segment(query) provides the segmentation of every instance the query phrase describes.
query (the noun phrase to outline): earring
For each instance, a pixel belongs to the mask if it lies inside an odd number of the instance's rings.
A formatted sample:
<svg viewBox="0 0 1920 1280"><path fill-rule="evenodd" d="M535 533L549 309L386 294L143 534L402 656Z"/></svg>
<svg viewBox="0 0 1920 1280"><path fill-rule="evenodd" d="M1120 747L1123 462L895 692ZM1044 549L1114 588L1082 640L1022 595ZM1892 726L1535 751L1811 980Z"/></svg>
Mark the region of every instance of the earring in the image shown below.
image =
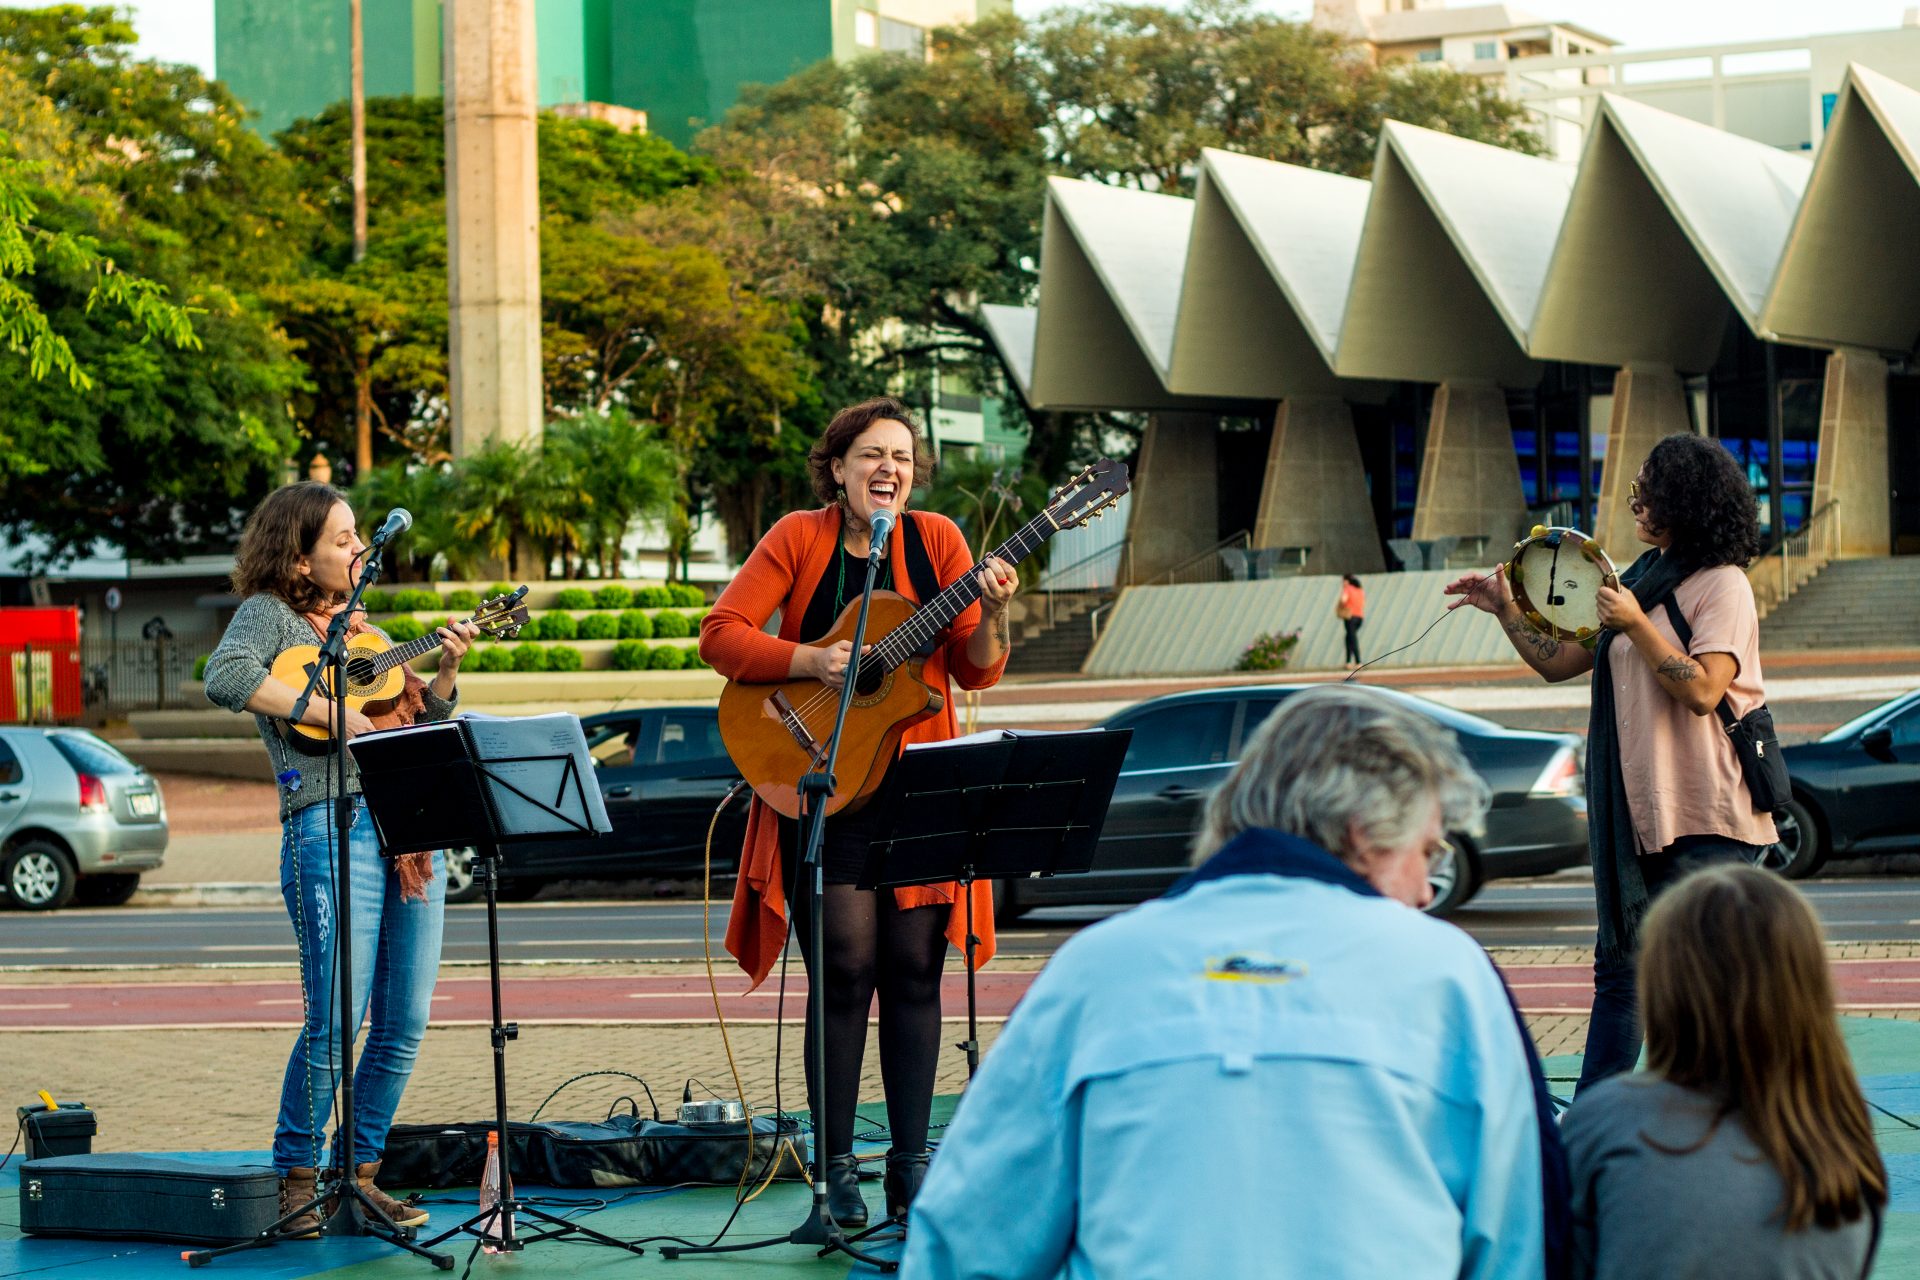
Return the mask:
<svg viewBox="0 0 1920 1280"><path fill-rule="evenodd" d="M847 500L845 487L841 486L836 489L836 503L843 506L845 505Z"/></svg>

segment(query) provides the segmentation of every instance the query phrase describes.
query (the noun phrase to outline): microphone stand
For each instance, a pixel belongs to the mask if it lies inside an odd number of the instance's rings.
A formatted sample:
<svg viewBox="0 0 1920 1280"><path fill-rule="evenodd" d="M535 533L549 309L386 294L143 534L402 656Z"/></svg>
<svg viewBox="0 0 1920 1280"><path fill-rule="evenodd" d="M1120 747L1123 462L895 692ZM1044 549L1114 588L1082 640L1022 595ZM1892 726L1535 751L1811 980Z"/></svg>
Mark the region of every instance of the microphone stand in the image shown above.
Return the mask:
<svg viewBox="0 0 1920 1280"><path fill-rule="evenodd" d="M780 1244L817 1245L821 1258L837 1251L886 1273L897 1271L898 1263L857 1250L827 1207L826 1156L824 1151L826 1074L824 995L824 875L823 852L827 802L836 790L834 775L843 729L858 682L870 604L883 542L876 538L870 547L866 577L833 728L827 743L824 763L799 778L803 840L800 874L806 881L811 934L807 1015L812 1040L810 1105L814 1130L810 1164L812 1199L807 1219L786 1235L742 1244L661 1247L662 1258L673 1259L686 1255L744 1252Z"/></svg>
<svg viewBox="0 0 1920 1280"><path fill-rule="evenodd" d="M316 1207L326 1214L329 1200L334 1205L321 1230L324 1236L368 1235L430 1260L439 1270L452 1270L455 1258L413 1244L415 1231L393 1223L358 1185L355 1160L354 1056L352 1050L356 1029L352 977L352 868L350 850L353 802L345 787L347 763L345 715L348 690L346 631L367 587L380 577L384 544L377 536L345 606L333 616L307 683L290 712L289 723L300 723L316 691L333 703L330 757L340 789L334 803L335 853L335 991L339 1014L338 1034L340 1046L339 1120L334 1143L335 1162L320 1171L314 1198L288 1212L250 1240L232 1246L183 1254L190 1267L198 1267L225 1253L271 1244L290 1237L279 1233L286 1224Z"/></svg>

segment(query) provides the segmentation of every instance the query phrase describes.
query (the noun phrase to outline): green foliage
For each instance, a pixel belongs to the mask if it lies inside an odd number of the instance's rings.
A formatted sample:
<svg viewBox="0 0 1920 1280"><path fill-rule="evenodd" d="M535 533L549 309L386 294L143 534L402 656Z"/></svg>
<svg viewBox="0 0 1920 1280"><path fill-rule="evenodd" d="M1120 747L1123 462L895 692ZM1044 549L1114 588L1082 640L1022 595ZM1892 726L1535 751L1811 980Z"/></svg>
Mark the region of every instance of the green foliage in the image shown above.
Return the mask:
<svg viewBox="0 0 1920 1280"><path fill-rule="evenodd" d="M191 679L197 681L203 680L206 667L210 658L211 654L204 654L197 657L192 665Z"/></svg>
<svg viewBox="0 0 1920 1280"><path fill-rule="evenodd" d="M941 465L924 502L927 509L949 516L956 522L977 557L996 547L1047 505L1048 487L1043 477L1019 467L1010 467L988 461L964 458L949 460ZM1020 563L1019 573L1031 584L1044 561L1044 554L1030 557Z"/></svg>
<svg viewBox="0 0 1920 1280"><path fill-rule="evenodd" d="M677 601L666 586L650 586L638 589L634 594L634 602L638 607L651 609L673 605Z"/></svg>
<svg viewBox="0 0 1920 1280"><path fill-rule="evenodd" d="M689 647L684 650L684 665L686 669L710 669L710 665L702 657L697 647Z"/></svg>
<svg viewBox="0 0 1920 1280"><path fill-rule="evenodd" d="M396 610L392 592L378 588L370 588L362 594L362 603L368 615L388 613Z"/></svg>
<svg viewBox="0 0 1920 1280"><path fill-rule="evenodd" d="M1271 671L1284 669L1287 665L1290 652L1297 646L1300 637L1297 631L1261 633L1246 648L1236 665L1238 671Z"/></svg>
<svg viewBox="0 0 1920 1280"><path fill-rule="evenodd" d="M557 672L569 672L582 670L583 658L580 650L570 645L561 644L549 647L546 653L546 670Z"/></svg>
<svg viewBox="0 0 1920 1280"><path fill-rule="evenodd" d="M438 593L432 590L415 588L399 590L393 593L393 606L398 612L435 612L441 610L442 603Z"/></svg>
<svg viewBox="0 0 1920 1280"><path fill-rule="evenodd" d="M471 614L478 609L482 599L477 591L466 588L450 590L442 597L447 608Z"/></svg>
<svg viewBox="0 0 1920 1280"><path fill-rule="evenodd" d="M490 585L486 590L486 598L494 598L509 595L516 589L513 585L502 582L497 582Z"/></svg>
<svg viewBox="0 0 1920 1280"><path fill-rule="evenodd" d="M673 604L683 607L698 608L706 604L706 596L702 588L689 583L669 583L666 588Z"/></svg>
<svg viewBox="0 0 1920 1280"><path fill-rule="evenodd" d="M624 585L615 583L600 587L593 592L593 606L600 609L625 609L632 603L633 592Z"/></svg>
<svg viewBox="0 0 1920 1280"><path fill-rule="evenodd" d="M545 640L564 640L576 638L578 632L578 622L571 614L563 612L548 612L540 616L540 637Z"/></svg>
<svg viewBox="0 0 1920 1280"><path fill-rule="evenodd" d="M657 638L666 639L686 638L694 633L694 627L686 614L666 609L654 616L654 634Z"/></svg>
<svg viewBox="0 0 1920 1280"><path fill-rule="evenodd" d="M376 625L387 634L388 638L398 644L417 640L427 632L428 625L404 613L379 621Z"/></svg>
<svg viewBox="0 0 1920 1280"><path fill-rule="evenodd" d="M534 673L546 670L546 654L541 645L533 643L521 643L514 647L511 654L512 670L518 673Z"/></svg>
<svg viewBox="0 0 1920 1280"><path fill-rule="evenodd" d="M578 620L577 637L583 640L609 640L618 638L621 633L621 619L619 615L607 612L598 612L586 616Z"/></svg>
<svg viewBox="0 0 1920 1280"><path fill-rule="evenodd" d="M530 616L527 621L520 626L517 637L524 640L536 640L542 638L542 621L541 616Z"/></svg>
<svg viewBox="0 0 1920 1280"><path fill-rule="evenodd" d="M679 670L685 667L687 650L683 646L673 645L657 645L652 647L648 655L648 670Z"/></svg>
<svg viewBox="0 0 1920 1280"><path fill-rule="evenodd" d="M594 593L588 588L564 588L555 595L555 608L574 610L590 609L594 607Z"/></svg>
<svg viewBox="0 0 1920 1280"><path fill-rule="evenodd" d="M611 662L614 668L620 670L646 670L648 665L649 647L642 639L623 639L614 646L611 652Z"/></svg>
<svg viewBox="0 0 1920 1280"><path fill-rule="evenodd" d="M508 650L501 644L489 642L471 649L462 664L462 671L486 673L508 671L512 669L512 659Z"/></svg>
<svg viewBox="0 0 1920 1280"><path fill-rule="evenodd" d="M652 616L638 609L631 609L622 612L619 616L619 634L624 639L637 639L644 640L652 638L654 632Z"/></svg>

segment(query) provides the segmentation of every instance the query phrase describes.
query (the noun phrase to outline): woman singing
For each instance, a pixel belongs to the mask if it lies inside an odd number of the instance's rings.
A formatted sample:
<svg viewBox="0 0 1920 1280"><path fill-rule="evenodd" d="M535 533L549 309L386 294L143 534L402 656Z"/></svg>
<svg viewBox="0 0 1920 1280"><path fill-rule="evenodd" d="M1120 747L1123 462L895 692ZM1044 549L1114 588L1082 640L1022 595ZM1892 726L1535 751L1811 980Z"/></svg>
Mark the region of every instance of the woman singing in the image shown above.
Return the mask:
<svg viewBox="0 0 1920 1280"><path fill-rule="evenodd" d="M1526 623L1501 572L1465 575L1444 589L1499 619L1518 655L1550 682L1594 671L1586 770L1590 851L1599 916L1594 1001L1579 1088L1632 1068L1642 1047L1635 1000L1635 954L1640 923L1652 899L1690 868L1717 862L1750 860L1777 837L1770 815L1756 812L1734 749L1715 712L1723 696L1737 719L1764 702L1756 606L1743 570L1759 547L1756 501L1735 458L1716 440L1684 434L1665 437L1650 452L1629 489L1637 537L1652 547L1621 574L1619 589L1601 587L1597 601L1602 630L1592 651L1542 635Z"/></svg>
<svg viewBox="0 0 1920 1280"><path fill-rule="evenodd" d="M836 688L843 684L851 643L810 648L861 595L866 582L871 516L882 507L901 514L879 562L877 586L919 602L970 572L977 572L982 599L960 614L926 660L923 677L945 700L941 713L905 731L904 743L935 741L956 736L949 679L970 690L991 686L1001 674L1011 646L1008 606L1016 587L1014 568L991 556L976 570L960 530L943 515L906 511L908 495L930 468L907 406L883 396L838 412L808 456L813 487L825 506L787 515L762 539L702 624L701 657L727 678L761 684L811 677ZM862 811L828 818L824 846L824 981L810 983L810 999L824 987L826 1081L808 1080L827 1168L829 1211L843 1228L865 1225L869 1213L859 1191L852 1141L869 1012L878 991L880 1060L891 1138L885 1186L889 1214L904 1212L926 1172L929 1117L941 1036L940 982L947 942L964 945L964 906L953 883L873 892L855 888L872 836L872 814ZM785 945L787 902L795 899L799 824L775 815L756 799L750 813L726 945L758 986ZM974 884L974 914L981 964L993 954L990 886ZM793 918L811 964L810 914L798 900ZM761 630L777 610L782 615L777 638ZM810 1019L806 1055L810 1076L814 1054Z"/></svg>
<svg viewBox="0 0 1920 1280"><path fill-rule="evenodd" d="M374 1186L390 1127L427 1024L441 949L445 876L439 853L382 859L351 756L341 777L331 756L300 755L285 745L275 724L290 717L300 691L267 677L277 656L294 645L317 645L352 591L363 547L348 503L329 485L302 481L269 494L246 522L236 557L233 586L244 599L205 668L208 699L235 712L252 711L280 783L282 891L298 945L305 1014L285 1075L272 1154L281 1182L282 1213L311 1201L323 1156L324 1130L341 1067L339 992L335 988L337 931L335 803L342 792L353 797L350 834L352 1025L370 1016L370 1028L354 1072L356 1181L396 1226L419 1225L428 1213L388 1197ZM451 715L457 697L455 675L477 629L469 622L442 627L439 669L430 684L404 666L405 688L390 713L372 718L350 709L344 711L347 736ZM334 705L318 695L306 706L303 722L323 729L332 726ZM309 1211L285 1225L288 1235L317 1237L322 1215ZM370 629L356 616L347 634Z"/></svg>

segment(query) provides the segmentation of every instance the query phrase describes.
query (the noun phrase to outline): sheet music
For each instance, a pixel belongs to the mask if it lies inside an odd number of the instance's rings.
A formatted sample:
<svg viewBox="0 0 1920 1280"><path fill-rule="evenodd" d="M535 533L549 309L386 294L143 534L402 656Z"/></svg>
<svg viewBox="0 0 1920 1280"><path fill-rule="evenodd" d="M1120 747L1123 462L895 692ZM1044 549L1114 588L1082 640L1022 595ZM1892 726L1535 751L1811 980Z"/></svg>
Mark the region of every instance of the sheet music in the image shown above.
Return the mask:
<svg viewBox="0 0 1920 1280"><path fill-rule="evenodd" d="M940 741L906 744L903 750L909 752L932 750L1027 738L1055 736L1065 733L1105 732L1101 728L1062 731L1058 730L1008 729L991 729Z"/></svg>
<svg viewBox="0 0 1920 1280"><path fill-rule="evenodd" d="M578 716L564 712L522 717L498 717L475 712L462 715L468 723L476 759L491 777L488 784L502 831L520 835L537 833L580 834L575 829L502 783L506 783L601 834L612 830ZM577 782L566 778L566 761L571 760ZM548 757L528 760L513 757Z"/></svg>

